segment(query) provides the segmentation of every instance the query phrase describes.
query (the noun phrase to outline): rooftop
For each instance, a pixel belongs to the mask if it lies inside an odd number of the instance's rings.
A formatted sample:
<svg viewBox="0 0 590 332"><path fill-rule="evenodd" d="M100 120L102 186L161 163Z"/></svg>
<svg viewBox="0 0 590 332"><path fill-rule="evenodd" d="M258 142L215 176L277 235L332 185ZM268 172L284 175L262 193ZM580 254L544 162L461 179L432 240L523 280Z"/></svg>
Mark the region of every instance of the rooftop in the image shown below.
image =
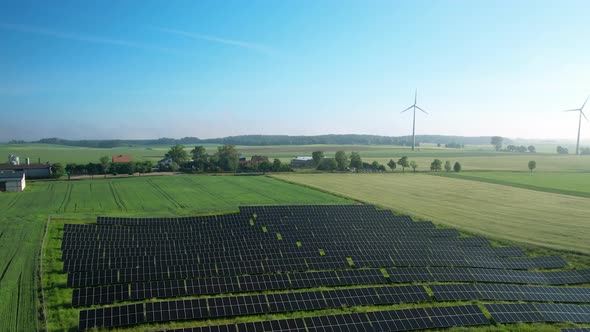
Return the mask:
<svg viewBox="0 0 590 332"><path fill-rule="evenodd" d="M16 165L4 164L0 164L0 170L14 170L35 169L44 169L49 168L52 166L50 164L46 163L42 164L28 164L30 165L24 164Z"/></svg>

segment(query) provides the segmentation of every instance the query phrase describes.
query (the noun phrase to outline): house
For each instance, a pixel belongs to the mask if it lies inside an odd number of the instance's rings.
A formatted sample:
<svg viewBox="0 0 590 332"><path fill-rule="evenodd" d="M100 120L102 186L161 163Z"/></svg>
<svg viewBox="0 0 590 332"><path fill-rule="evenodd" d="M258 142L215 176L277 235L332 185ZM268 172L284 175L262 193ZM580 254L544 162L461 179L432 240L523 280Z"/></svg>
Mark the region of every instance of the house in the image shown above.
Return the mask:
<svg viewBox="0 0 590 332"><path fill-rule="evenodd" d="M174 162L175 161L171 158L167 157L162 159L157 163L159 169L164 169L162 168L170 167Z"/></svg>
<svg viewBox="0 0 590 332"><path fill-rule="evenodd" d="M242 156L239 157L239 163L242 165L256 164L267 161L268 163L269 159L267 156L253 155L250 160L247 160L246 157Z"/></svg>
<svg viewBox="0 0 590 332"><path fill-rule="evenodd" d="M32 179L49 178L52 172L51 169L51 164L48 163L42 164L22 164L18 165L4 164L0 164L0 171L22 171L27 179Z"/></svg>
<svg viewBox="0 0 590 332"><path fill-rule="evenodd" d="M116 156L112 156L112 163L130 163L132 160L131 155L118 155Z"/></svg>
<svg viewBox="0 0 590 332"><path fill-rule="evenodd" d="M291 160L291 167L294 168L310 168L314 167L314 162L312 157L303 156L299 156Z"/></svg>
<svg viewBox="0 0 590 332"><path fill-rule="evenodd" d="M263 162L268 162L269 160L267 156L262 156L256 155L251 157L250 163L255 164Z"/></svg>
<svg viewBox="0 0 590 332"><path fill-rule="evenodd" d="M17 170L0 170L0 192L21 192L25 189L26 185L25 174L23 171Z"/></svg>

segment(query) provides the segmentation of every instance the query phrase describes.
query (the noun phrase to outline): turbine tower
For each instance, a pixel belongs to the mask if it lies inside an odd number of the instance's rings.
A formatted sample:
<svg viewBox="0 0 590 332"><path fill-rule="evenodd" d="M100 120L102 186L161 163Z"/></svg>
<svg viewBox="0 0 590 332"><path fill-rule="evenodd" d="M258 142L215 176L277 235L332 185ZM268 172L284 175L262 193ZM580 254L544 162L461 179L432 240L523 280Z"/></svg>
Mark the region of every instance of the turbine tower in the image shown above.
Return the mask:
<svg viewBox="0 0 590 332"><path fill-rule="evenodd" d="M566 112L579 112L579 122L577 139L576 150L576 155L580 154L579 153L580 132L581 128L581 121L582 115L588 122L588 119L584 113L583 110L585 106L586 103L590 97L590 95L579 109L574 109L563 111Z"/></svg>
<svg viewBox="0 0 590 332"><path fill-rule="evenodd" d="M415 95L415 99L414 104L403 111L400 113L403 113L411 109L413 109L413 122L412 141L412 151L416 150L415 149L415 129L416 109L417 109L428 115L428 112L417 106L417 90L416 88Z"/></svg>

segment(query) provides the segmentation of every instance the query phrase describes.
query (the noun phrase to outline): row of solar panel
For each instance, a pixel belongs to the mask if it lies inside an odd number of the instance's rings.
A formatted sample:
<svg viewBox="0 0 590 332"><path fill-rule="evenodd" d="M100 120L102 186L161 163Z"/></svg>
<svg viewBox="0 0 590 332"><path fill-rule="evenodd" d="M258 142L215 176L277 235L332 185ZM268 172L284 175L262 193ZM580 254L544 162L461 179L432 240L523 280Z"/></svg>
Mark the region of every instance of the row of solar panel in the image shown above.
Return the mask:
<svg viewBox="0 0 590 332"><path fill-rule="evenodd" d="M430 287L437 301L487 300L512 301L551 302L586 303L590 303L590 288L570 287L525 286L511 285L477 284L443 284L439 285L431 285Z"/></svg>
<svg viewBox="0 0 590 332"><path fill-rule="evenodd" d="M111 258L129 256L153 256L176 255L185 253L198 256L215 257L241 257L252 255L257 255L261 257L267 253L260 253L269 249L283 257L290 256L303 257L317 255L319 251L317 247L303 246L298 247L296 243L294 244L273 246L272 249L266 246L262 248L244 248L240 250L221 250L217 251L195 246L187 248L138 248L66 250L62 251L62 260L83 259ZM325 255L343 254L349 255L362 255L361 259L371 253L385 254L392 252L407 255L451 255L474 256L515 257L526 255L519 247L480 247L472 248L437 246L432 245L409 247L399 245L383 246L371 244L356 244L351 246L334 245L322 248Z"/></svg>
<svg viewBox="0 0 590 332"><path fill-rule="evenodd" d="M247 262L253 267L259 266L265 273L276 272L303 271L310 270L326 270L350 268L350 265L345 257L316 256L317 257L297 258L282 258L276 257L267 259L253 260L243 260L221 261L214 264L214 260L209 260L205 263L201 263L196 259L178 259L163 261L155 261L154 258L145 258L134 260L128 260L116 262L111 262L107 261L99 262L93 260L83 261L70 260L65 262L63 266L64 272L85 272L118 269L122 269L131 266L138 268L150 268L163 269L181 265L196 266L202 266L208 275L236 275L247 274L251 267L246 267L242 268L242 263ZM207 267L213 265L211 268Z"/></svg>
<svg viewBox="0 0 590 332"><path fill-rule="evenodd" d="M149 241L156 241L162 243L173 241L183 241L181 242L206 240L210 242L220 242L225 243L229 242L260 241L287 239L297 240L303 242L309 242L313 238L324 238L329 235L332 241L336 242L340 239L358 240L354 242L372 241L377 239L406 238L408 237L421 238L456 237L460 234L455 230L449 229L427 229L429 230L407 231L398 230L384 231L379 235L369 236L365 233L362 234L352 235L348 232L341 233L335 232L329 232L317 234L311 234L309 238L305 238L299 235L289 237L289 235L281 232L266 232L243 234L236 234L229 231L222 235L216 238L199 233L184 233L178 236L171 236L168 234L154 234L150 236L140 237L134 235L117 237L84 236L72 235L68 237L64 237L62 243L62 248L86 242L102 243L107 244L122 241L129 243L141 243Z"/></svg>
<svg viewBox="0 0 590 332"><path fill-rule="evenodd" d="M311 262L316 262L314 268L329 269L334 265L323 266L325 262L330 260L340 262L340 268L347 268L346 256L322 256L319 252L314 257L282 254L278 253L263 255L219 257L203 257L190 254L182 254L175 256L140 256L87 259L65 259L63 266L63 272L89 271L126 268L130 266L143 267L151 266L160 267L182 265L205 264L218 262L218 269L223 269L223 264L233 264L234 262L247 261L253 264L263 264L267 260L278 260L279 262L276 266L280 266L280 261L286 259L299 259L302 265ZM403 255L377 256L366 253L370 256L352 256L352 263L357 267L464 267L502 269L530 269L559 268L566 267L567 263L560 257L500 258L484 256L465 257L461 255L442 254L425 256L413 255ZM231 272L231 266L226 272ZM289 271L287 268L281 271Z"/></svg>
<svg viewBox="0 0 590 332"><path fill-rule="evenodd" d="M493 320L498 323L539 322L563 322L586 323L590 323L590 305L560 304L537 304L485 304L485 307L492 316Z"/></svg>
<svg viewBox="0 0 590 332"><path fill-rule="evenodd" d="M541 272L509 270L488 269L466 268L419 268L404 268L386 269L390 279L395 282L405 283L412 282L475 282L498 283L527 284L561 285L570 284L580 284L590 282L590 269L579 270Z"/></svg>
<svg viewBox="0 0 590 332"><path fill-rule="evenodd" d="M109 225L101 224L64 226L64 234L74 233L83 234L149 234L154 231L171 232L175 233L181 230L192 230L215 234L221 232L220 228L245 231L257 228L253 225L263 225L269 228L277 228L282 230L299 231L327 230L332 227L338 229L347 230L351 228L363 230L371 230L389 228L390 225L394 225L398 228L407 229L415 229L436 228L432 222L408 222L410 218L402 218L388 214L363 214L363 223L359 222L358 217L362 215L347 215L328 218L324 217L319 217L322 223L313 222L313 218L292 218L284 220L270 219L265 220L249 218L245 216L237 219L218 221L226 224L204 223L200 222L176 224L172 223L157 223L139 227L128 225ZM232 227L226 227L229 223Z"/></svg>
<svg viewBox="0 0 590 332"><path fill-rule="evenodd" d="M498 283L554 285L579 284L590 282L590 269L565 271L547 272L514 271L502 270L464 268L396 268L387 270L390 280L397 283L424 282L475 282ZM202 265L138 268L131 268L68 273L67 287L80 287L146 281L153 281L175 279L211 278L213 271L210 266ZM257 269L255 265L250 265L246 262L236 263L233 272L240 270L244 274L256 275ZM282 266L287 266L292 271L304 271L309 268L290 261L274 261ZM279 267L271 264L269 260L263 268L266 273ZM335 261L331 267L338 267ZM275 275L265 275L266 279ZM358 270L362 271L380 271L378 270ZM301 273L295 273L291 275L301 275Z"/></svg>
<svg viewBox="0 0 590 332"><path fill-rule="evenodd" d="M291 319L243 323L227 325L176 329L167 331L172 332L218 332L225 331L229 332L248 331L256 332L273 331L298 331L302 332L331 331L373 331L377 332L419 330L460 326L488 325L489 321L478 307L474 305L464 306L432 307L426 308L406 309L346 314L318 316ZM81 312L79 330L82 331L97 326L114 326L113 323L117 323L122 326L120 311L111 309L104 311L101 316L91 317ZM193 309L200 303L184 303L182 307L191 309L176 310L176 320L191 319L185 317L198 316L201 312ZM152 316L146 306L146 317L143 322L147 322ZM126 321L127 325L133 325Z"/></svg>
<svg viewBox="0 0 590 332"><path fill-rule="evenodd" d="M266 295L272 312L306 310L328 308L336 308L344 306L391 304L407 302L418 302L431 301L430 297L422 286L384 286L382 287L370 287L321 291L289 293L276 293ZM80 296L74 296L72 303L74 307L88 306L98 304L109 304L123 301L134 300L132 295L120 284L109 287L109 293ZM235 302L233 297L208 298L209 309L216 303L224 303ZM166 298L178 296L178 294L164 292L164 289L153 289L152 293L162 292L157 298ZM246 301L252 296L240 296L238 298Z"/></svg>
<svg viewBox="0 0 590 332"><path fill-rule="evenodd" d="M83 242L66 244L62 243L62 250L99 249L138 248L173 248L190 247L195 246L204 248L208 247L212 250L220 250L243 247L248 248L260 247L270 243L258 242L250 242L243 239L239 241L227 242L219 242L203 241L196 243L193 241L177 241L173 242L159 241L151 241L137 242L129 241L107 242ZM394 238L371 241L374 243L389 243L399 245L415 246L420 245L445 245L463 247L489 247L490 245L486 239L464 237L466 238ZM322 239L317 239L312 242L307 240L301 243L305 245L316 246L358 244L364 242L353 239L343 239L336 240ZM292 243L287 244L292 245Z"/></svg>
<svg viewBox="0 0 590 332"><path fill-rule="evenodd" d="M379 270L349 270L351 271L327 272L317 272L286 274L212 278L181 280L154 281L133 283L129 284L100 286L74 289L72 297L72 304L78 306L83 306L99 304L105 304L128 300L140 300L154 298L161 298L187 296L214 295L218 294L263 291L272 290L282 290L336 286L366 285L373 284L384 284L388 282Z"/></svg>
<svg viewBox="0 0 590 332"><path fill-rule="evenodd" d="M189 279L220 276L229 276L252 275L267 273L302 272L313 270L338 270L350 268L349 261L321 258L315 259L282 259L261 261L255 264L247 261L237 261L233 263L179 265L171 266L154 266L101 270L72 272L68 273L68 287L74 287L153 280L180 279Z"/></svg>

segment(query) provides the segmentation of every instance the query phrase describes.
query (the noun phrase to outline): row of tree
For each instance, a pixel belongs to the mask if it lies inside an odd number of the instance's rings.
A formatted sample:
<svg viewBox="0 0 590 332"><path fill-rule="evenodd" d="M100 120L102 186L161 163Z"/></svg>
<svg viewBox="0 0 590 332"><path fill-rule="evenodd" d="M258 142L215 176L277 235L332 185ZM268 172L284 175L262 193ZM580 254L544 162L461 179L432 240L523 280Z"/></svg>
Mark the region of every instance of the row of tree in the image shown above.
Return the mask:
<svg viewBox="0 0 590 332"><path fill-rule="evenodd" d="M171 147L171 149L166 153L165 157L174 160L171 165L164 166L164 170L170 170L174 171L179 170L193 172L288 172L292 170L289 164L283 164L279 159L275 159L271 162L265 159L258 161L245 162L240 163L240 154L234 145L229 144L218 147L216 153L212 154L208 154L204 146L196 146L188 153L183 145L178 144Z"/></svg>
<svg viewBox="0 0 590 332"><path fill-rule="evenodd" d="M504 138L500 136L492 136L490 140L490 144L493 145L496 151L514 152L521 153L525 153L527 152L532 153L536 153L536 148L532 145L527 146L529 147L522 146L518 146L510 144L506 146L506 149L502 150L503 142L504 142Z"/></svg>
<svg viewBox="0 0 590 332"><path fill-rule="evenodd" d="M377 160L370 163L363 162L359 152L351 152L350 157L342 150L336 152L334 158L326 158L323 151L313 151L312 158L316 169L324 171L332 171L337 170L342 171L349 170L359 172L367 171L374 172L382 172L386 171L386 166L381 164ZM403 156L396 161L392 159L386 165L393 171L400 166L404 173L406 168L411 168L415 173L418 166L416 161L410 161L407 156ZM461 164L457 161L452 167L450 161L445 161L444 168L449 173L452 169L456 172L460 172L462 168ZM431 171L439 171L443 168L443 164L441 160L435 159L430 166Z"/></svg>
<svg viewBox="0 0 590 332"><path fill-rule="evenodd" d="M100 158L99 163L92 163L82 164L70 163L65 165L65 171L69 175L87 175L112 174L114 175L119 174L150 173L153 169L153 165L151 161L134 162L124 163L111 163L109 156L104 156Z"/></svg>

